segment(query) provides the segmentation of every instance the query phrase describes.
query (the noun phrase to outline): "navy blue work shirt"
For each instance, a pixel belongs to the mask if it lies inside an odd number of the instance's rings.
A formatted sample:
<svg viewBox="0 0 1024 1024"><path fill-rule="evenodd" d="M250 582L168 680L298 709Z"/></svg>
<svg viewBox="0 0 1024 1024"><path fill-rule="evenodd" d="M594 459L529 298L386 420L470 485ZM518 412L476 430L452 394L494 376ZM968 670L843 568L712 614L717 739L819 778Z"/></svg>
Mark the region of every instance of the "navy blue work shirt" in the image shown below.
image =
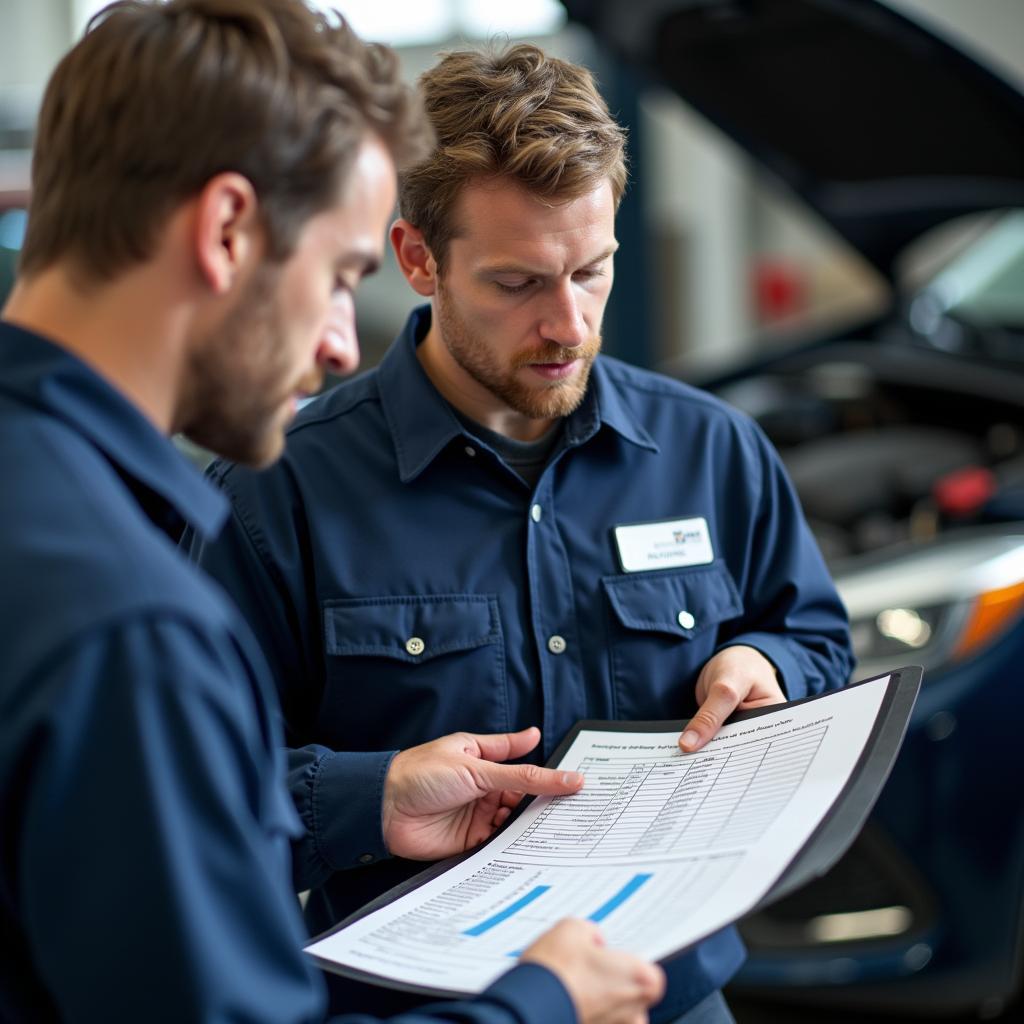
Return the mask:
<svg viewBox="0 0 1024 1024"><path fill-rule="evenodd" d="M226 516L226 501L129 402L78 359L34 334L0 322L0 651L0 1019L6 1022L310 1022L324 1019L324 985L301 951L306 935L291 884L289 840L303 830L285 786L284 754L276 701L261 652L230 602L184 558L175 543L186 521L204 537L214 534ZM405 1024L456 1020L477 1024L570 1023L576 1018L565 990L549 971L527 964L508 974L476 1001L426 1009L405 1019Z"/></svg>
<svg viewBox="0 0 1024 1024"><path fill-rule="evenodd" d="M709 657L729 644L754 646L772 661L791 699L845 684L851 665L847 619L777 455L753 423L706 393L603 356L596 360L583 404L565 420L563 442L532 489L456 416L427 378L414 352L429 327L430 309L417 310L378 368L331 391L304 410L289 433L284 460L263 474L220 463L211 472L231 498L232 516L216 543L192 542L193 553L236 599L264 647L281 694L290 746L292 792L308 831L296 857L298 887L314 886L306 914L314 930L328 925L418 869L416 864L386 858L383 840L365 846L365 837L380 826L381 784L392 752L456 730L491 732L541 726L544 759L578 719L666 719L692 715L696 676ZM706 565L623 573L612 529L618 525L693 518L705 519L714 558ZM729 978L743 959L742 944L729 928L668 965L669 989L653 1020L676 1017ZM348 1002L359 994L338 984Z"/></svg>

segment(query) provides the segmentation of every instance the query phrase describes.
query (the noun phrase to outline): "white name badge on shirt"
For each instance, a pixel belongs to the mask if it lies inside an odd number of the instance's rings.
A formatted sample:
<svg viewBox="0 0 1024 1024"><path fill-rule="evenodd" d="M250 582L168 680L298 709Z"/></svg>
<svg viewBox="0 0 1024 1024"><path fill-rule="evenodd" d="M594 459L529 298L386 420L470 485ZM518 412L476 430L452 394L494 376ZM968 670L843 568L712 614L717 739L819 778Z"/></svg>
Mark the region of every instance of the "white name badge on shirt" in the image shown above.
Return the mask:
<svg viewBox="0 0 1024 1024"><path fill-rule="evenodd" d="M714 556L707 523L703 517L615 526L614 531L620 563L624 572L636 572L707 564L713 561Z"/></svg>

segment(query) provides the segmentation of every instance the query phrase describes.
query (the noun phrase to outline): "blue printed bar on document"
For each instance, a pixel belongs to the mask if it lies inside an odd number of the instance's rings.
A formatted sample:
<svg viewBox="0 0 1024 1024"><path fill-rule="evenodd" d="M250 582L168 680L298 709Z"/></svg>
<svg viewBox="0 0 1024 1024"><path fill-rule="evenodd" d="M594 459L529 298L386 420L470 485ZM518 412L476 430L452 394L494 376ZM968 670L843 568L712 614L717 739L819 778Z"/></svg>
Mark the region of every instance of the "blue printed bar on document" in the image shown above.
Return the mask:
<svg viewBox="0 0 1024 1024"><path fill-rule="evenodd" d="M637 891L652 877L652 873L639 873L596 910L588 916L588 920L599 923ZM478 935L510 916L547 890L551 886L538 886L525 896L500 913L495 915L471 929L464 931L464 935ZM508 952L508 957L517 958L522 955L522 950Z"/></svg>
<svg viewBox="0 0 1024 1024"><path fill-rule="evenodd" d="M491 917L463 932L467 936L477 936L481 935L510 917L534 901L551 888L549 885L541 885L534 888L518 900Z"/></svg>
<svg viewBox="0 0 1024 1024"><path fill-rule="evenodd" d="M589 916L588 920L599 923L632 895L653 876L649 872L636 875L611 898Z"/></svg>

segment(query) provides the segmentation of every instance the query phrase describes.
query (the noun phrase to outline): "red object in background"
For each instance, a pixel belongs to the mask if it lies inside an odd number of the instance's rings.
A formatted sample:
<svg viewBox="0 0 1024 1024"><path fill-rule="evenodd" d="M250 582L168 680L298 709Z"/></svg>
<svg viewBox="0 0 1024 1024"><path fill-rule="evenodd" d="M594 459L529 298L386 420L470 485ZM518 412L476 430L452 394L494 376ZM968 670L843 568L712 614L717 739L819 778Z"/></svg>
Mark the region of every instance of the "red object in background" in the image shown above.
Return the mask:
<svg viewBox="0 0 1024 1024"><path fill-rule="evenodd" d="M933 486L933 495L940 512L952 518L965 518L977 514L997 490L997 482L994 475L989 469L978 466L969 466L952 472L940 478Z"/></svg>
<svg viewBox="0 0 1024 1024"><path fill-rule="evenodd" d="M806 308L809 289L807 275L803 267L794 261L780 257L762 256L756 260L754 267L754 286L757 317L760 323L772 322L797 314Z"/></svg>

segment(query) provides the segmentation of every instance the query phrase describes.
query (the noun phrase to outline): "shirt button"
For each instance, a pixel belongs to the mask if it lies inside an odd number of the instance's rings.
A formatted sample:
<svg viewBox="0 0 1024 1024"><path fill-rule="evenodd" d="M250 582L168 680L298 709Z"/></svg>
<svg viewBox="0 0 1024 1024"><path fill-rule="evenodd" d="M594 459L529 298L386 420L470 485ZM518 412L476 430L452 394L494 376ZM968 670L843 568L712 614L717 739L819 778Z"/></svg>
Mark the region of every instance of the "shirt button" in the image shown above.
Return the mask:
<svg viewBox="0 0 1024 1024"><path fill-rule="evenodd" d="M677 620L680 626L685 629L692 629L695 624L695 618L688 610L682 610L678 613Z"/></svg>
<svg viewBox="0 0 1024 1024"><path fill-rule="evenodd" d="M533 504L530 510L530 514L532 519L535 523L540 521L542 517L542 509L540 504Z"/></svg>
<svg viewBox="0 0 1024 1024"><path fill-rule="evenodd" d="M550 652L557 655L563 653L566 649L566 640L561 636L556 634L551 636L548 641L547 645Z"/></svg>
<svg viewBox="0 0 1024 1024"><path fill-rule="evenodd" d="M421 638L413 636L406 641L405 648L408 654L415 656L422 654L425 649L425 643Z"/></svg>
<svg viewBox="0 0 1024 1024"><path fill-rule="evenodd" d="M362 854L364 855L360 855L358 859L360 863L364 864L368 864L374 861L375 859L374 855L367 853Z"/></svg>
<svg viewBox="0 0 1024 1024"><path fill-rule="evenodd" d="M471 446L466 446L464 449L466 455L472 457L476 455L476 450Z"/></svg>

